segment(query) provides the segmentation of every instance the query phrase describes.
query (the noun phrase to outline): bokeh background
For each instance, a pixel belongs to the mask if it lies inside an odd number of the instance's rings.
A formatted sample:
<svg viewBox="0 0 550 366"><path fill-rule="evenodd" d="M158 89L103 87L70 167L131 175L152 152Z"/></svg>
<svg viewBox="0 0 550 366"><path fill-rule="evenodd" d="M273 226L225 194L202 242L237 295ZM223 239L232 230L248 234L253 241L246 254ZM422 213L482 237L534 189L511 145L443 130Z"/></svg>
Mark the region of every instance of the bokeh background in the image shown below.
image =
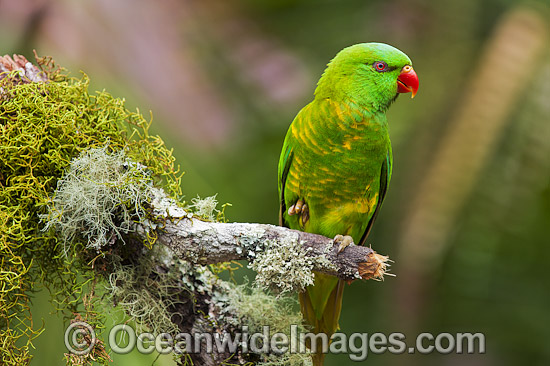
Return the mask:
<svg viewBox="0 0 550 366"><path fill-rule="evenodd" d="M345 46L364 41L387 42L410 55L420 79L420 91L414 100L401 96L388 113L395 158L393 180L384 206L368 242L378 251L392 257L394 278L353 284L346 289L341 326L343 332L404 332L411 343L419 332L484 332L487 344L487 354L368 355L369 365L550 365L550 19L549 1L479 0L397 0L377 1L355 0L0 0L0 54L21 53L32 59L32 50L50 56L78 77L80 69L91 77L93 90L105 89L126 100L128 106L154 115L153 129L172 147L184 172L183 189L187 200L216 194L219 201L233 204L225 213L230 221L277 223L276 175L278 156L286 130L298 110L311 100L315 84L329 59ZM62 365L64 324L60 316L50 314L52 307L44 290L36 295L34 303L35 322L45 321L47 331L36 340L35 365ZM114 357L116 365L172 365L170 358L134 354ZM346 354L327 356L327 365L353 365Z"/></svg>

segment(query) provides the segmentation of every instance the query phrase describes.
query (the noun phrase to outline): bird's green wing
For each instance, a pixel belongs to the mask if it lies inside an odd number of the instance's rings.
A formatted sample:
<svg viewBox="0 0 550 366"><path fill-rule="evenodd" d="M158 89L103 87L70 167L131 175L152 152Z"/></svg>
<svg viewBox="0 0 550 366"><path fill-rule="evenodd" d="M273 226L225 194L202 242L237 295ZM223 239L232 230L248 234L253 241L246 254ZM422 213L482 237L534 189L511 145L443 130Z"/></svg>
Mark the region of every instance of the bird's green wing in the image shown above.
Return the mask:
<svg viewBox="0 0 550 366"><path fill-rule="evenodd" d="M385 198L391 177L392 167L392 153L390 148L387 154L386 158L383 163L381 168L379 189L378 200L374 211L359 242L357 245L365 245L366 240L375 221L380 210L382 204Z"/></svg>
<svg viewBox="0 0 550 366"><path fill-rule="evenodd" d="M279 162L278 171L278 180L279 200L280 204L279 217L279 226L289 226L285 224L283 217L284 217L283 213L286 211L285 196L285 187L288 174L293 158L293 150L290 145L288 135L284 144Z"/></svg>

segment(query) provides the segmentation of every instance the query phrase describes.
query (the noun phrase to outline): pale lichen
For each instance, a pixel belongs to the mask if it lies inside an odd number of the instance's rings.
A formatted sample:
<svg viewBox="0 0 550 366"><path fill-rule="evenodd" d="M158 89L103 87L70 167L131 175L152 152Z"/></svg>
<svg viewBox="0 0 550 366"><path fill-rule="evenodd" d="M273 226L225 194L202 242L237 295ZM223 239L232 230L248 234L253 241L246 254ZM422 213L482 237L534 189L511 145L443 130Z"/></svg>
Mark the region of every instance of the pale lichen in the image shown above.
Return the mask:
<svg viewBox="0 0 550 366"><path fill-rule="evenodd" d="M108 295L116 306L121 309L135 322L138 332L149 330L156 334L163 332L170 332L175 333L178 329L176 325L172 322L172 318L175 314L168 312L169 306L173 305L169 294L175 291L182 291L176 287L174 283L167 281L166 276L157 276L153 277L151 274L152 268L137 268L134 266L121 266L109 275L108 282L106 288Z"/></svg>
<svg viewBox="0 0 550 366"><path fill-rule="evenodd" d="M297 234L289 234L281 240L277 241L266 240L262 249L255 252L249 252L249 255L255 258L248 266L257 272L255 281L260 287L275 291L281 294L289 292L303 291L308 286L314 284L314 275L313 271L315 260L312 256L308 255L308 249L299 244Z"/></svg>
<svg viewBox="0 0 550 366"><path fill-rule="evenodd" d="M94 148L84 151L72 161L67 173L58 182L57 188L48 208L48 214L41 215L41 219L45 221L44 231L55 227L66 247L78 234L87 241L86 247L98 250L105 246L115 239L123 240L122 234L130 232L133 222L142 220L145 216L143 204L151 198L152 179L145 166L130 160L126 157L123 151L109 153L109 144L101 148Z"/></svg>
<svg viewBox="0 0 550 366"><path fill-rule="evenodd" d="M198 216L203 219L211 221L215 221L218 213L221 212L217 208L218 202L216 198L217 195L213 195L202 199L198 197L191 199L191 205L189 205L189 210L193 211L194 215Z"/></svg>
<svg viewBox="0 0 550 366"><path fill-rule="evenodd" d="M179 202L168 196L168 195L164 190L157 188L152 188L151 191L152 195L151 204L152 211L152 215L156 217L161 217L174 219L178 219L186 217L191 218L192 214L187 212L182 208L180 206ZM155 223L151 223L151 225L156 225Z"/></svg>
<svg viewBox="0 0 550 366"><path fill-rule="evenodd" d="M333 247L333 243L328 243L323 249L323 250L320 255L313 257L312 259L316 268L328 270L336 272L338 271L338 269L336 265L328 259L327 255L329 254Z"/></svg>

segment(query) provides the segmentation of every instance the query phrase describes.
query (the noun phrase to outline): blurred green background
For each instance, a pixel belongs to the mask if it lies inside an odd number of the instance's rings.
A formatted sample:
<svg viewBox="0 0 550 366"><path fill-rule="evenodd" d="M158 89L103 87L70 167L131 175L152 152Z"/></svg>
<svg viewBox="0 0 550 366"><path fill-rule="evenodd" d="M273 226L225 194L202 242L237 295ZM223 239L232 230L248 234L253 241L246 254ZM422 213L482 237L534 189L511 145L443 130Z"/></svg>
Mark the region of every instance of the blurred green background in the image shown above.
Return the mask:
<svg viewBox="0 0 550 366"><path fill-rule="evenodd" d="M286 129L299 109L311 100L315 84L328 61L343 47L359 42L376 41L392 44L410 55L420 79L420 90L414 101L402 96L388 113L394 152L394 173L387 199L368 242L376 250L393 258L392 276L381 282L354 283L346 289L341 326L343 332L404 332L411 346L419 332L484 332L487 341L486 354L368 355L369 365L549 365L550 357L550 46L548 1L478 0L399 0L377 1L353 0L154 0L0 0L0 54L22 53L32 60L32 50L52 57L76 76L80 69L90 76L93 90L105 89L127 100L128 106L154 115L154 130L172 147L185 174L182 187L187 199L218 194L218 201L233 203L226 213L230 221L276 223L278 210L276 173L278 157ZM34 300L35 323L45 320L46 331L36 342L34 365L62 365L64 321L51 313L48 297L43 290ZM114 365L150 365L157 356L114 356ZM353 365L346 354L327 356L327 365ZM172 365L171 357L161 357L155 365Z"/></svg>

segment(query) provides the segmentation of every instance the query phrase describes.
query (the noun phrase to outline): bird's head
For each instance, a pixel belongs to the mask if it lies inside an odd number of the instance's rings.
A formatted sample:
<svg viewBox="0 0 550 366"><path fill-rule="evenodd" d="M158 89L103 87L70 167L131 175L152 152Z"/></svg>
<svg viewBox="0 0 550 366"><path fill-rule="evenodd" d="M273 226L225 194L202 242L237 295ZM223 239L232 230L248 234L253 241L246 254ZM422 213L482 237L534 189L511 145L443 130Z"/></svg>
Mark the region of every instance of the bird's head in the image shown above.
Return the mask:
<svg viewBox="0 0 550 366"><path fill-rule="evenodd" d="M395 100L398 94L411 92L413 98L418 90L419 81L408 56L394 47L381 43L363 43L348 47L339 52L329 64L318 84L315 94L317 98L326 98L348 100L365 105L368 109L384 110Z"/></svg>

